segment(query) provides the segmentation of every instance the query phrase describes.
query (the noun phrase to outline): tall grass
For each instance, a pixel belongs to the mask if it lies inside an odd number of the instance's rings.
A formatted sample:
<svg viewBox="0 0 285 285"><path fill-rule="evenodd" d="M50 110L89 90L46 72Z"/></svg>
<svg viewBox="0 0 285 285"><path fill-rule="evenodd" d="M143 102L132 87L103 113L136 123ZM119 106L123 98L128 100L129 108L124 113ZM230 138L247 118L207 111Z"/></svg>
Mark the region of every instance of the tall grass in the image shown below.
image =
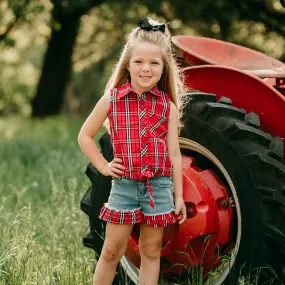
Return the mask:
<svg viewBox="0 0 285 285"><path fill-rule="evenodd" d="M0 120L0 195L0 285L61 284L92 284L92 274L95 262L93 251L82 246L82 238L87 226L87 216L80 211L79 202L90 183L84 173L88 161L82 153L77 143L77 137L82 121L78 118L68 119L70 118L57 117L44 120L33 120L14 117Z"/></svg>

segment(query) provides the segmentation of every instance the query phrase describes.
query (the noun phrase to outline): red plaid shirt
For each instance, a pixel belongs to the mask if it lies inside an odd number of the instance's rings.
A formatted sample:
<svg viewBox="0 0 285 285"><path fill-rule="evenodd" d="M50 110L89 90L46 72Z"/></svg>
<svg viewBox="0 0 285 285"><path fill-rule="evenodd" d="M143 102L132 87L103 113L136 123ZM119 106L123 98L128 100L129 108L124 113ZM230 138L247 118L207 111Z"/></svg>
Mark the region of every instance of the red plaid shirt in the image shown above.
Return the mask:
<svg viewBox="0 0 285 285"><path fill-rule="evenodd" d="M125 177L137 180L145 180L148 184L148 179L154 176L172 176L172 165L168 153L168 148L166 138L168 126L168 120L170 112L170 99L169 95L160 90L155 86L149 91L139 95L134 91L130 83L128 82L122 86L111 90L111 94L109 114L111 140L113 147L114 157L121 158L125 167ZM152 201L152 196L150 192L151 198Z"/></svg>

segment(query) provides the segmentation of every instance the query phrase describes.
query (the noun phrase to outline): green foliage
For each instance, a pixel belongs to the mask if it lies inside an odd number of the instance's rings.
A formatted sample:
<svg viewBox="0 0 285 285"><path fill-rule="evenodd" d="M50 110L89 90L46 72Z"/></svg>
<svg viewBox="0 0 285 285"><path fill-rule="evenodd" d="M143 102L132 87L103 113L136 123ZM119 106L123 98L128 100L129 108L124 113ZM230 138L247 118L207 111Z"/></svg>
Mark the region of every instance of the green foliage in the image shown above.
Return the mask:
<svg viewBox="0 0 285 285"><path fill-rule="evenodd" d="M7 47L11 47L15 46L16 42L14 39L7 37L6 37L2 40L2 44Z"/></svg>
<svg viewBox="0 0 285 285"><path fill-rule="evenodd" d="M50 18L48 14L51 8L50 3L46 0L32 1L26 3L27 7L24 6L25 1L13 1L8 3L4 1L0 7L0 11L6 12L0 16L0 30L6 31L11 23L16 20L14 9L23 9L20 15L19 22L16 21L11 30L2 40L0 35L0 82L2 83L0 87L0 115L5 115L16 112L27 116L31 113L31 108L30 104L35 92L40 73L40 66L39 61L42 57L44 50L44 44L49 33L49 27L46 25ZM42 14L43 8L45 12Z"/></svg>
<svg viewBox="0 0 285 285"><path fill-rule="evenodd" d="M9 38L11 31L21 23L28 22L32 21L35 17L36 14L42 12L47 6L47 0L34 1L30 0L5 0L0 2L0 41L3 41L9 44L9 41L4 41L5 39Z"/></svg>
<svg viewBox="0 0 285 285"><path fill-rule="evenodd" d="M30 101L33 96L38 78L38 73L35 67L30 63L26 62L19 66L17 63L8 63L0 60L0 81L3 83L0 89L0 114L4 114L3 115L14 112L18 112L24 115L30 115Z"/></svg>

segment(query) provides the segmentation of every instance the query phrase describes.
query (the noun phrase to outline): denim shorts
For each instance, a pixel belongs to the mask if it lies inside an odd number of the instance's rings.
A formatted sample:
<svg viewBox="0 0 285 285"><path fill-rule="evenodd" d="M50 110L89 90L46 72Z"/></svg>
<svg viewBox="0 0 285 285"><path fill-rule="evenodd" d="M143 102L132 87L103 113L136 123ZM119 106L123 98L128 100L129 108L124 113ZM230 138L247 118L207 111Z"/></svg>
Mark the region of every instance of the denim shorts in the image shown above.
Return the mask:
<svg viewBox="0 0 285 285"><path fill-rule="evenodd" d="M175 208L174 204L173 193L174 189L171 176L159 176L150 178L149 181L153 194L154 204L154 209L150 205L150 198L147 186L145 181L140 181L124 177L118 178L113 178L111 192L107 203L103 207L100 212L100 218L107 222L118 224L130 224L143 223L152 227L163 227L174 223L177 221L177 217L174 213Z"/></svg>

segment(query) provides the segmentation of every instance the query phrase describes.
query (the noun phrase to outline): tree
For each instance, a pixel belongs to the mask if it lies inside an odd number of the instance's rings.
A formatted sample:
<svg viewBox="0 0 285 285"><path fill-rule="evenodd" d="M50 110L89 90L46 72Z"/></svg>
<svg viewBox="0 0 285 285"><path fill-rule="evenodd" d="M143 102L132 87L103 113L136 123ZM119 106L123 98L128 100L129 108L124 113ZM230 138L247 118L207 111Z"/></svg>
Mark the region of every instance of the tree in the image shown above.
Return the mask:
<svg viewBox="0 0 285 285"><path fill-rule="evenodd" d="M37 117L42 117L59 113L63 102L63 94L71 73L71 58L75 41L78 31L81 16L88 12L92 7L100 5L103 0L66 1L52 0L54 7L52 11L52 30L51 37L49 41L43 64L42 72L35 97L32 103L32 116Z"/></svg>

